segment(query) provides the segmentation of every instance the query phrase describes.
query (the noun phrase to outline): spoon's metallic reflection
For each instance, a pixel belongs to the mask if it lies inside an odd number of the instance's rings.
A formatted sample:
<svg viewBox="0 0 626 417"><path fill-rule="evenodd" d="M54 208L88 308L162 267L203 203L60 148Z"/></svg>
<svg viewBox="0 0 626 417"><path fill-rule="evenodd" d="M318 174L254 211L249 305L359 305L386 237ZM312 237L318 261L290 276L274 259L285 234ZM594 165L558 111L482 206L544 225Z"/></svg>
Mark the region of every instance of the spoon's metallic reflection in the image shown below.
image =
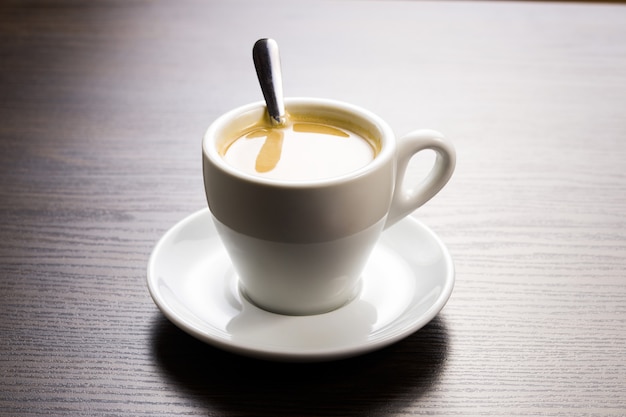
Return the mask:
<svg viewBox="0 0 626 417"><path fill-rule="evenodd" d="M272 39L259 39L255 44L253 48L253 59L258 78L267 107L271 122L275 125L280 125L284 124L286 120L283 93L279 51L276 41Z"/></svg>

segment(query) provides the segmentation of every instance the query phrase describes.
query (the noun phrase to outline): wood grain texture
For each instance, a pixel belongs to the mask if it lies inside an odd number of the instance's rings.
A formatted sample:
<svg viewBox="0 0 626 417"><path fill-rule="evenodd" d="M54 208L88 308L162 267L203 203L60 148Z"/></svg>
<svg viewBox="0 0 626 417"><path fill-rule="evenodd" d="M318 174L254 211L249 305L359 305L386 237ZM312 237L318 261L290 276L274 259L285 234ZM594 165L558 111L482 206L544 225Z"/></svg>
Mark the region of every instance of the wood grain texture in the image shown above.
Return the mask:
<svg viewBox="0 0 626 417"><path fill-rule="evenodd" d="M327 415L620 416L626 414L626 29L626 5L518 2L280 2L44 0L35 2L5 1L0 6L0 416ZM251 48L256 38L273 36L281 47L286 95L331 97L367 107L389 121L399 134L421 127L439 129L456 143L459 164L450 185L415 214L443 238L455 258L457 283L449 304L428 326L388 349L350 360L312 366L264 363L224 353L188 337L159 314L145 287L146 260L158 238L179 219L204 206L199 141L210 121L232 107L262 99L252 65Z"/></svg>

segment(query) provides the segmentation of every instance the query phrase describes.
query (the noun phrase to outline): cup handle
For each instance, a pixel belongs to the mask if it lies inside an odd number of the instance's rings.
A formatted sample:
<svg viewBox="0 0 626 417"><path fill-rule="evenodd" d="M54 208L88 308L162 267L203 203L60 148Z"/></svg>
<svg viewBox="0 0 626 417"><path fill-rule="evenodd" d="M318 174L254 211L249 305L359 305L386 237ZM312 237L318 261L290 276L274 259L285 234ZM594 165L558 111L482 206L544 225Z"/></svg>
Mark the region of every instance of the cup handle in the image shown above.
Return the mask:
<svg viewBox="0 0 626 417"><path fill-rule="evenodd" d="M424 204L440 191L450 178L454 170L456 161L456 153L454 147L441 133L431 130L417 130L406 135L398 141L395 187L391 205L385 225L385 229L394 224ZM436 152L436 160L431 170L415 188L409 188L404 184L407 168L412 157L419 152L428 149Z"/></svg>

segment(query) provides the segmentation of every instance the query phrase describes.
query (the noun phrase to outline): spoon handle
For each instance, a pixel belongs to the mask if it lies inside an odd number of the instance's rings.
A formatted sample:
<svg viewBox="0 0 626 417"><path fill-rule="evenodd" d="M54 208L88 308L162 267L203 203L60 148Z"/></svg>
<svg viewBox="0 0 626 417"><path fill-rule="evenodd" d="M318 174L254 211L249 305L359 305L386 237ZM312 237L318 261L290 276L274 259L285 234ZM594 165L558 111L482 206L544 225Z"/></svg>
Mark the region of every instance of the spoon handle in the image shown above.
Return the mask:
<svg viewBox="0 0 626 417"><path fill-rule="evenodd" d="M279 125L285 123L285 111L283 98L282 79L280 64L280 57L277 43L272 39L260 39L254 44L253 51L253 58L257 74L272 124Z"/></svg>

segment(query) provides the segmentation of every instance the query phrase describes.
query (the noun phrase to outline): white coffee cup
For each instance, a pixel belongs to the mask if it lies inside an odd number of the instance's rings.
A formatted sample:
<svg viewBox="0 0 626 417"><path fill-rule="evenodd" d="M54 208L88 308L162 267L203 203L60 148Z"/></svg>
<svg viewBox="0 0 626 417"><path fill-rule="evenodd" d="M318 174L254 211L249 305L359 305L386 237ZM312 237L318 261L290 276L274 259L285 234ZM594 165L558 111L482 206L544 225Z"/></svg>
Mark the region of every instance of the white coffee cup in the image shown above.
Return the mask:
<svg viewBox="0 0 626 417"><path fill-rule="evenodd" d="M281 314L296 315L320 314L341 307L358 294L361 273L382 231L409 214L429 200L447 183L455 167L454 146L439 133L431 130L414 131L397 140L390 127L375 114L356 106L332 100L308 98L289 98L285 100L286 114L305 117L310 116L336 126L363 133L378 144L379 151L371 162L358 170L333 178L300 181L269 179L243 172L227 163L219 151L226 142L267 116L264 102L253 103L228 112L211 124L203 138L203 172L207 201L220 237L232 261L242 293L258 307ZM423 181L413 187L408 187L403 183L409 162L416 153L429 149L437 154L434 165Z"/></svg>

